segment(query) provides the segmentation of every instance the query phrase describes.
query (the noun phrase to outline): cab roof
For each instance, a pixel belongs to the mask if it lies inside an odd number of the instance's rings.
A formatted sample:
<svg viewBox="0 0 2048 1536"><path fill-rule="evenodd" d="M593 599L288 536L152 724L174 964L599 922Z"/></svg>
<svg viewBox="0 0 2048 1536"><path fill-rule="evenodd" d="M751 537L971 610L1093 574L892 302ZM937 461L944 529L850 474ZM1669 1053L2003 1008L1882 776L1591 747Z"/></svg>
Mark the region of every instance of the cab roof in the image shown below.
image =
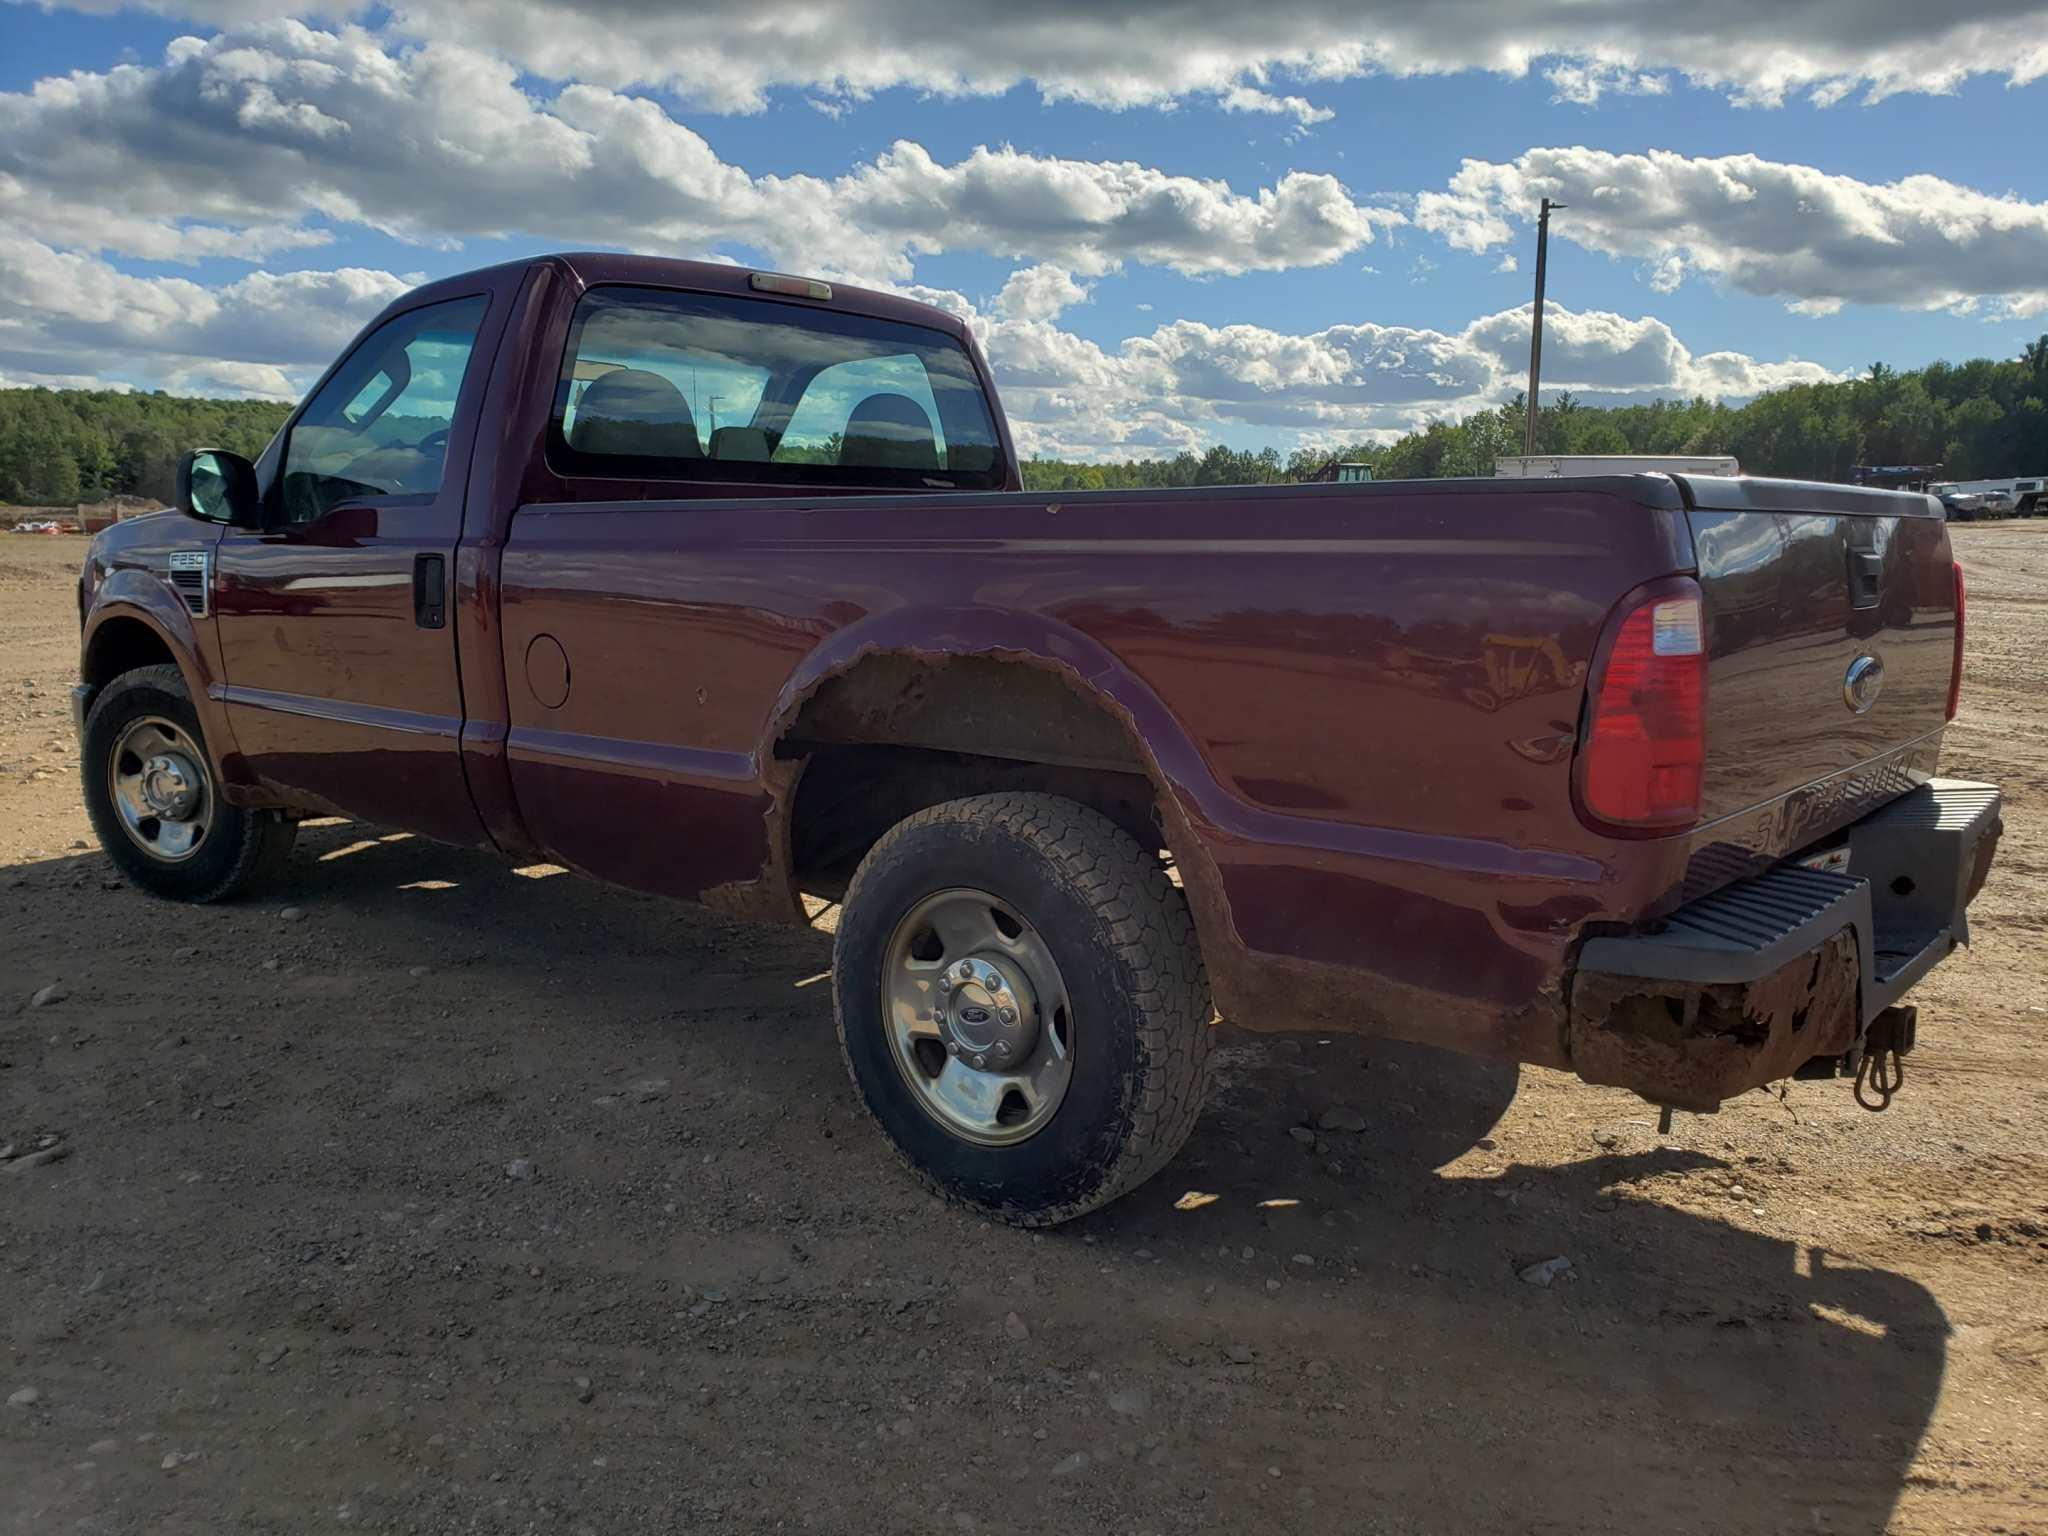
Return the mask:
<svg viewBox="0 0 2048 1536"><path fill-rule="evenodd" d="M831 296L824 300L784 290L761 292L752 283L757 273L782 278L790 275L731 264L608 252L559 252L503 263L435 279L406 294L394 307L409 307L474 290L479 284L503 290L536 266L554 267L582 289L604 284L626 284L684 289L792 303L926 327L972 344L972 330L962 318L947 310L900 296L833 281L827 284Z"/></svg>

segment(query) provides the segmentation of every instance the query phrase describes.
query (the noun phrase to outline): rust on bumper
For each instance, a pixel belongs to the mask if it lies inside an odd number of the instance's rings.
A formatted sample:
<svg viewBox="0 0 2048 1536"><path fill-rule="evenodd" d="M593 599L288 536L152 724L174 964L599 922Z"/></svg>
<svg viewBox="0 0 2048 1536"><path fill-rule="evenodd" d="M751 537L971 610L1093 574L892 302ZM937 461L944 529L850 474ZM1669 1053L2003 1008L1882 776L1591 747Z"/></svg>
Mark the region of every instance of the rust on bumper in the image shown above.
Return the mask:
<svg viewBox="0 0 2048 1536"><path fill-rule="evenodd" d="M1843 1054L1855 1045L1859 1028L1859 963L1854 934L1843 930L1816 949L1754 982L1705 984L1592 974L1582 975L1573 989L1570 1017L1570 1052L1573 1069L1587 1082L1627 1088L1656 1103L1705 1112L1740 1093L1789 1076L1814 1057Z"/></svg>
<svg viewBox="0 0 2048 1536"><path fill-rule="evenodd" d="M1704 1111L1737 1094L1789 1076L1854 1072L1869 1043L1865 1032L1968 935L1967 907L1984 882L2000 836L2002 797L1995 785L1936 778L1849 826L1844 841L1810 864L1793 860L1713 892L1637 929L1585 938L1570 983L1568 1047L1573 1069L1590 1082L1626 1087L1659 1104Z"/></svg>

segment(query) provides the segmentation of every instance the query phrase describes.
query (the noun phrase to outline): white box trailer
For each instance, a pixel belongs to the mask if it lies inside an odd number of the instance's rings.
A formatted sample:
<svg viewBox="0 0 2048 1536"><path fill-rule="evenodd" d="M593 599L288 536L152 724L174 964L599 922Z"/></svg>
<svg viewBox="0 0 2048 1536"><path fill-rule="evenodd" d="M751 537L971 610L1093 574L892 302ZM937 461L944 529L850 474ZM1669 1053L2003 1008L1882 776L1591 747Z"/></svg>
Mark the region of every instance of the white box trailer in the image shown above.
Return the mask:
<svg viewBox="0 0 2048 1536"><path fill-rule="evenodd" d="M1547 478L1584 475L1651 473L1734 476L1742 473L1736 457L1723 455L1517 455L1496 459L1495 478Z"/></svg>

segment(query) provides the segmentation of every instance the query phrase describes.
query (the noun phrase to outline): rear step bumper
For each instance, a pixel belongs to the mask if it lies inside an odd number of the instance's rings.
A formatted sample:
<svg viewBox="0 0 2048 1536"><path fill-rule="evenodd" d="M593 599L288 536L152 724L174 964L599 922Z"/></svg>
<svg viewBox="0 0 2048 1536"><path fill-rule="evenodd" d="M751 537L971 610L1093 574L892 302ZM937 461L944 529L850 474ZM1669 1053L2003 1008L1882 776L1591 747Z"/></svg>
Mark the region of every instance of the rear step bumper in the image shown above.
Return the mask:
<svg viewBox="0 0 2048 1536"><path fill-rule="evenodd" d="M1705 1111L1746 1090L1792 1075L1815 1058L1849 1058L1859 1052L1868 1026L1956 946L1968 941L1967 906L1984 884L2002 827L2000 791L1993 785L1935 779L1851 826L1846 835L1847 871L1840 874L1789 863L1691 903L1641 933L1591 938L1583 945L1571 989L1569 1048L1574 1068L1585 1080L1629 1088L1656 1102Z"/></svg>

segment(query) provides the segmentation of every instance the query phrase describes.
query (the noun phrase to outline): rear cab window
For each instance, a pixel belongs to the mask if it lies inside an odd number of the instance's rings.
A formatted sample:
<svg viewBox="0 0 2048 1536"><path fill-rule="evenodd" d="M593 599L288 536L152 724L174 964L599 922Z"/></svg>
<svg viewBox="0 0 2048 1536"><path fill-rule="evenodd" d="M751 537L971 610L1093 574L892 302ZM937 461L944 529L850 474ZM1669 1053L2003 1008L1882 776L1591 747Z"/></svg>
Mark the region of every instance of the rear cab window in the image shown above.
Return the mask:
<svg viewBox="0 0 2048 1536"><path fill-rule="evenodd" d="M1003 485L1005 466L983 385L964 347L953 336L927 327L767 300L607 284L584 295L572 320L549 433L548 462L564 476L881 488L992 489Z"/></svg>

